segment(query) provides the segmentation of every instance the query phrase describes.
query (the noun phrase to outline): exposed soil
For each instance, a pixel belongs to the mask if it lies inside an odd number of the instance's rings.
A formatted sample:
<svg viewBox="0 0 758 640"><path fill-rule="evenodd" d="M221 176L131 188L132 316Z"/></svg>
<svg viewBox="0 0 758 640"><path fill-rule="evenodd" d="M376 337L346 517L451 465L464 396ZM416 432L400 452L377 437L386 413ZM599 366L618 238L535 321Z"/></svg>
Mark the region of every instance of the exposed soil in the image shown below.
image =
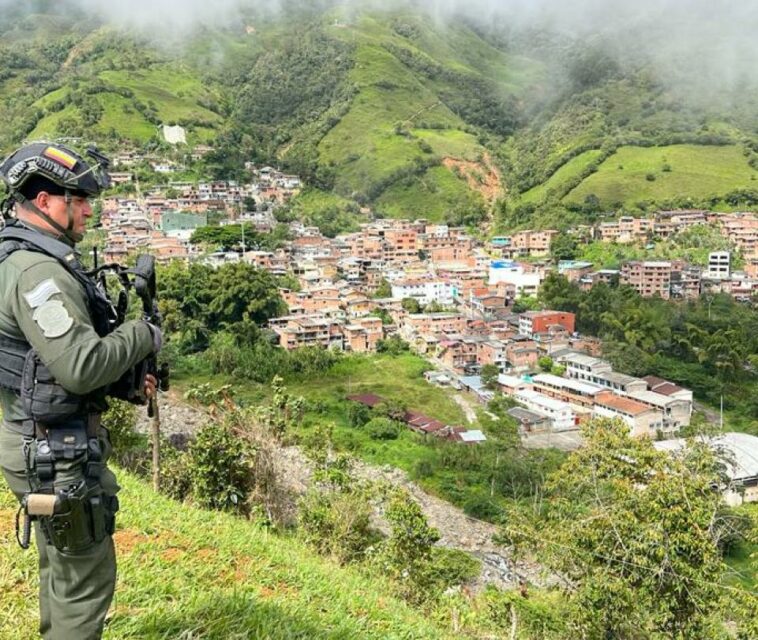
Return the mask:
<svg viewBox="0 0 758 640"><path fill-rule="evenodd" d="M479 192L487 203L491 204L503 193L504 189L499 171L493 162L489 154L484 152L481 162L470 161L449 157L445 157L442 162L444 166L451 170L457 170L466 181L470 189Z"/></svg>

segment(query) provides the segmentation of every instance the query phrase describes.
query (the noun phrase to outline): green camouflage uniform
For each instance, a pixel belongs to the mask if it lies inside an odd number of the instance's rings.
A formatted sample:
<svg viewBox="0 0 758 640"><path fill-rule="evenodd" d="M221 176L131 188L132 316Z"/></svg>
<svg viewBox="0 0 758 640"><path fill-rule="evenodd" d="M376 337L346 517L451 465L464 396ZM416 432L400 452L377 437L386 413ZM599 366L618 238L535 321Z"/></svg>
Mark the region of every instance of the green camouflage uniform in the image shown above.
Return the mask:
<svg viewBox="0 0 758 640"><path fill-rule="evenodd" d="M97 336L89 314L84 289L56 259L37 252L19 250L10 255L0 266L0 334L10 338L25 340L36 350L40 358L63 387L76 394L86 394L118 379L127 370L150 354L153 349L152 334L146 323L139 321L126 322L104 338ZM39 552L40 580L40 632L44 638L53 640L86 640L101 637L105 617L115 589L116 565L113 541L110 535L81 552L63 552L48 544L36 524L36 539ZM25 417L18 397L11 392L0 389L4 423L0 427L0 467L10 488L19 499L31 489L25 471L24 444L31 439L25 436L21 422ZM63 488L84 479L83 459L55 462L54 489ZM106 466L99 478L104 494L115 495L119 488L114 475ZM105 460L110 453L107 431L100 426L98 433Z"/></svg>

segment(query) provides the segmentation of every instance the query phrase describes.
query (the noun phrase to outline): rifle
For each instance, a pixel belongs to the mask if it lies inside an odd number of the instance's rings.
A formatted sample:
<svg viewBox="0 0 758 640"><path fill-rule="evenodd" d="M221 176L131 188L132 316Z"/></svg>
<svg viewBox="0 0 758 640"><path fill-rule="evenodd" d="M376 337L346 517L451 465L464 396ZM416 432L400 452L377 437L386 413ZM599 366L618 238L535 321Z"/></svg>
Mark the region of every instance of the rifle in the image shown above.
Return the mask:
<svg viewBox="0 0 758 640"><path fill-rule="evenodd" d="M113 329L124 321L128 307L128 292L132 287L141 300L143 309L143 319L157 327L161 327L162 319L156 303L156 286L155 261L153 256L142 254L138 255L135 267L130 269L115 263L97 266L97 253L95 249L94 254L94 270L90 273L109 302L112 311L110 320ZM165 391L169 389L169 368L167 362L158 367L156 355L152 354L129 371L114 385L109 390L110 395L124 399L135 404L148 404L147 416L153 419L151 431L153 488L157 492L160 486L160 416L156 393L148 400L144 391L144 383L146 375L150 374L157 380L157 389ZM112 303L107 287L107 271L115 272L121 286L116 304Z"/></svg>
<svg viewBox="0 0 758 640"><path fill-rule="evenodd" d="M97 249L93 252L94 260L94 269L86 273L95 280L99 288L110 304L110 315L109 322L112 330L124 322L127 314L129 301L129 291L133 289L142 302L143 312L143 319L160 328L162 321L156 301L155 257L144 254L139 254L134 268L125 267L117 263L97 264ZM112 385L108 394L135 404L144 405L148 402L144 392L144 381L147 374L153 375L158 383L158 389L168 391L170 374L168 363L158 364L154 353L125 374L121 379ZM108 289L107 276L109 272L116 276L121 287L115 304ZM148 405L148 416L152 418L157 406L154 397Z"/></svg>

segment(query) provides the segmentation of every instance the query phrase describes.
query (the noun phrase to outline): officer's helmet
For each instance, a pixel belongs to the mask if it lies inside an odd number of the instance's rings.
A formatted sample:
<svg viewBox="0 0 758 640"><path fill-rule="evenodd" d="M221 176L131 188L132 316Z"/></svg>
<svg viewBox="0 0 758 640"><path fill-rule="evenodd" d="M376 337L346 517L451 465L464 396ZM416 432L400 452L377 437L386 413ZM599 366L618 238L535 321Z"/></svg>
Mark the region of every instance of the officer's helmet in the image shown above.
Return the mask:
<svg viewBox="0 0 758 640"><path fill-rule="evenodd" d="M93 161L85 160L80 154L59 143L36 142L21 147L5 158L0 166L0 176L7 186L10 194L20 194L32 200L41 190L56 195L70 194L83 197L96 197L111 184L107 171L109 163L108 159L91 146L86 153Z"/></svg>

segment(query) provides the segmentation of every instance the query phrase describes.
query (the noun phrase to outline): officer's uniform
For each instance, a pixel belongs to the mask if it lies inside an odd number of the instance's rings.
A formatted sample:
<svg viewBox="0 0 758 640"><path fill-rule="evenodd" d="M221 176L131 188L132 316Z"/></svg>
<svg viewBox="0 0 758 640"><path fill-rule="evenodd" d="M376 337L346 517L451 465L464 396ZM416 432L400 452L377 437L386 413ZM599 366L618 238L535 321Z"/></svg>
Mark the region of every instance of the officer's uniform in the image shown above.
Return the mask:
<svg viewBox="0 0 758 640"><path fill-rule="evenodd" d="M28 343L62 388L79 396L84 396L117 380L128 370L153 352L154 342L150 327L143 321L126 322L105 336L97 334L91 313L91 305L84 287L58 259L39 251L19 249L11 253L0 265L0 339ZM58 548L37 523L35 530L40 559L40 631L45 638L59 640L99 638L115 588L116 564L112 534L113 517L118 507L114 496L119 489L114 475L104 464L110 452L110 443L91 402L62 425L78 421L86 426L89 439L99 439L102 455L95 474L90 474L87 453L55 460L48 492L69 488L86 480L90 493L102 498L109 524L106 534L75 550ZM8 389L0 389L3 423L0 427L0 467L10 488L19 499L34 489L29 468L39 443L47 431L46 425L35 423L19 395ZM72 247L61 245L61 249L73 252ZM73 245L65 239L56 242ZM59 427L50 425L50 432Z"/></svg>

